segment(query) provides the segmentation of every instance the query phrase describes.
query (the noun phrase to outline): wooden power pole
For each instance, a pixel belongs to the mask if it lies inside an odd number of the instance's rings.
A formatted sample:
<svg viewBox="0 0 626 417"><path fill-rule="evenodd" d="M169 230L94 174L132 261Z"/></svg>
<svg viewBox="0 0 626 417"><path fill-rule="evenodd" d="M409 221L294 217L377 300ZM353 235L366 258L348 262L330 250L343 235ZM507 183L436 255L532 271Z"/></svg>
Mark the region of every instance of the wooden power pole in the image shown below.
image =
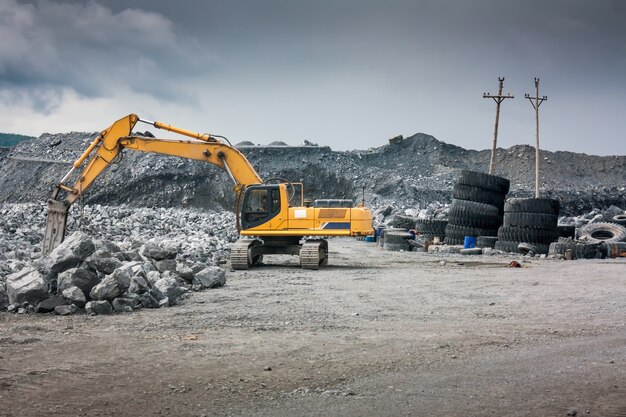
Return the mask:
<svg viewBox="0 0 626 417"><path fill-rule="evenodd" d="M502 102L507 98L514 98L514 96L509 94L505 95L502 95L504 77L498 77L499 83L498 94L494 96L488 93L483 93L483 98L492 98L496 103L496 115L495 122L494 135L491 154L490 159L489 170L489 174L494 174L495 166L495 157L497 145L497 139L499 122L500 106Z"/></svg>
<svg viewBox="0 0 626 417"><path fill-rule="evenodd" d="M529 94L525 94L525 98L529 99L535 111L535 156L536 160L535 167L535 178L536 184L535 197L538 198L540 197L540 182L539 175L540 159L539 136L539 107L543 101L547 101L547 96L539 97L539 78L534 78L535 88L535 96L530 98Z"/></svg>

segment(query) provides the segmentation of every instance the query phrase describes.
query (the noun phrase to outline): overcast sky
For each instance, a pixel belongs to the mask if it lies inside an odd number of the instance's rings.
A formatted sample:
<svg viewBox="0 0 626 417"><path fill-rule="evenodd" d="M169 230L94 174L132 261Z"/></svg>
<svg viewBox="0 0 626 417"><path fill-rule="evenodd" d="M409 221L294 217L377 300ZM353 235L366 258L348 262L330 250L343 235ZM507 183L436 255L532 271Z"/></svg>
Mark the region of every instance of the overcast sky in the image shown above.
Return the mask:
<svg viewBox="0 0 626 417"><path fill-rule="evenodd" d="M279 140L295 145L307 140L339 149L365 149L385 144L390 137L424 132L449 143L477 150L491 147L496 103L482 97L483 92L497 93L498 76L506 76L504 91L516 95L502 104L498 145L534 144L534 110L524 94L534 95L534 77L540 77L540 96L549 96L540 108L540 139L543 148L605 155L626 153L626 1L616 0L343 0L172 1L168 0L30 1L0 0L0 131L36 135L46 132L98 131L128 113L194 130L225 135L234 143L245 140L263 144Z"/></svg>

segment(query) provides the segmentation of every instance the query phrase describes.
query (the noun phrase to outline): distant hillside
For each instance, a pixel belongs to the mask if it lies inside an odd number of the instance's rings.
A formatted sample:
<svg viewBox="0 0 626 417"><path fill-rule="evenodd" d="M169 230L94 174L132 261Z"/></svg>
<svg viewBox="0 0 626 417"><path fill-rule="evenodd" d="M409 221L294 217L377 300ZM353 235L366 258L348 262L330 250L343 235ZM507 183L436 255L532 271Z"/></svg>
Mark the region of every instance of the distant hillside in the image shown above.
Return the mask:
<svg viewBox="0 0 626 417"><path fill-rule="evenodd" d="M0 147L12 147L23 141L35 139L35 137L16 134L6 133L0 133Z"/></svg>
<svg viewBox="0 0 626 417"><path fill-rule="evenodd" d="M468 150L438 140L430 135L419 133L370 150L335 151L324 146L241 146L241 150L262 178L283 178L306 184L305 198L349 198L359 202L364 196L368 204L376 207L391 203L407 207L423 207L433 202L451 203L452 189L462 170L485 171L489 164L490 150ZM120 159L101 175L84 200L89 204L125 204L148 207L163 206L183 206L214 209L235 207L235 197L232 182L227 175L215 166L203 162L127 150ZM597 156L566 152L541 151L541 196L557 198L561 201L561 213L571 215L588 212L595 208L604 209L612 205L626 208L626 156ZM17 147L0 149L0 202L45 202L56 182L62 178L98 133L71 132L58 134L44 134L35 140L22 142ZM505 149L497 148L495 173L512 181L509 197L528 197L534 195L535 151L531 146L519 145ZM74 184L77 172L65 183Z"/></svg>

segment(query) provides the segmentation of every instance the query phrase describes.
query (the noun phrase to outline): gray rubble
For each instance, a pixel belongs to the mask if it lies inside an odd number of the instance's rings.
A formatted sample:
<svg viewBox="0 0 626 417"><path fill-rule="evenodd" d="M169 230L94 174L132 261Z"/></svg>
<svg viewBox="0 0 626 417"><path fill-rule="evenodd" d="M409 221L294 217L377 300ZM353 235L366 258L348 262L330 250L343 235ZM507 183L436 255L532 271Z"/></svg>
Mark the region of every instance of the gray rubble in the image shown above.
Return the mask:
<svg viewBox="0 0 626 417"><path fill-rule="evenodd" d="M0 227L0 310L45 312L68 315L85 311L90 314L108 314L114 312L129 312L141 308L156 308L178 304L189 291L199 291L225 284L225 273L219 266L226 261L230 244L237 239L233 216L229 213L202 212L194 209L163 209L93 206L83 206L80 213L72 212L68 221L68 232L65 241L48 256L42 256L41 249L45 224L46 207L42 204L1 204L0 211L6 224L19 224L18 228Z"/></svg>
<svg viewBox="0 0 626 417"><path fill-rule="evenodd" d="M242 146L241 150L263 178L284 178L297 182L305 182L305 198L347 198L360 201L364 192L367 206L378 207L393 203L405 208L424 207L432 202L450 203L452 188L462 169L485 171L489 164L490 150L468 150L438 140L430 135L418 133L387 144L366 150L336 151L324 146ZM233 210L235 203L232 183L224 172L204 162L125 150L121 160L103 173L85 198L85 204L130 205L137 207L189 207L218 210ZM541 151L542 164L540 189L543 196L560 199L563 215L576 215L598 208L603 210L612 205L626 207L626 156L597 156L567 152ZM0 202L17 203L46 201L54 183L62 177L97 134L72 132L59 134L45 134L34 140L24 142L0 156L0 184L4 190ZM531 197L534 193L534 172L535 150L531 146L520 145L497 150L495 174L511 179L510 197Z"/></svg>

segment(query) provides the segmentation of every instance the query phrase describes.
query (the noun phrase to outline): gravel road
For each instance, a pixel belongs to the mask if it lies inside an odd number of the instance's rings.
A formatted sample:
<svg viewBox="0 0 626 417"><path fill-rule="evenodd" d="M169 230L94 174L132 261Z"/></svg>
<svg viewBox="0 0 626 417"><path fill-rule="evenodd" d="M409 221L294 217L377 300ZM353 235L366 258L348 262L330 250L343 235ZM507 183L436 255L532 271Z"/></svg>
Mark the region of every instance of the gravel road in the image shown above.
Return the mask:
<svg viewBox="0 0 626 417"><path fill-rule="evenodd" d="M0 416L151 416L155 415L206 416L365 416L567 416L626 416L626 259L569 261L524 258L523 268L506 268L514 255L481 257L385 252L368 243L336 238L330 242L330 267L315 272L298 269L296 257L267 257L265 267L228 273L226 287L194 294L177 307L109 316L0 315Z"/></svg>

